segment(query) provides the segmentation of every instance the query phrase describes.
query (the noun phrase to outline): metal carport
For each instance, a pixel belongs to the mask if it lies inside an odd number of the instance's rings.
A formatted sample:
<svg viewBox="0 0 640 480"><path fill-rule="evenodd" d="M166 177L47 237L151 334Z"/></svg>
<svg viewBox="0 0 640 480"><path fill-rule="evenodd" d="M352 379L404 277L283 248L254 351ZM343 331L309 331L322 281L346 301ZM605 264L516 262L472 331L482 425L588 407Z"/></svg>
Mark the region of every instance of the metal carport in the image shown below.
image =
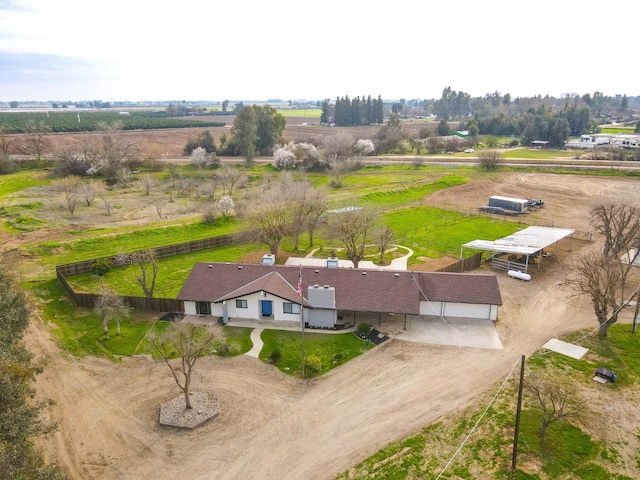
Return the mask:
<svg viewBox="0 0 640 480"><path fill-rule="evenodd" d="M481 250L518 255L525 257L525 263L505 261L498 261L496 254L492 258L492 267L504 270L518 270L527 273L529 265L530 256L537 256L539 260L538 263L538 270L540 267L543 249L555 244L557 253L557 242L562 239L575 233L575 229L570 229L551 227L532 226L523 230L498 240L493 241L483 240L475 240L462 245L461 247L460 260L463 256L464 248L471 248L477 250Z"/></svg>

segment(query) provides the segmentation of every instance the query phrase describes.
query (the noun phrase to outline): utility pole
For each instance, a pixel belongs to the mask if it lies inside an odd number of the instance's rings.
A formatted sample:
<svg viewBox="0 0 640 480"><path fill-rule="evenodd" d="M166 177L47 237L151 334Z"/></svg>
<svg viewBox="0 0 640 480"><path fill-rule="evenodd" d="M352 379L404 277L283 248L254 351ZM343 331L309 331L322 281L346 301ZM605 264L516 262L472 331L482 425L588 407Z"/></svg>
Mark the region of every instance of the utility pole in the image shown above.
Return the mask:
<svg viewBox="0 0 640 480"><path fill-rule="evenodd" d="M516 466L517 460L517 452L520 420L523 388L524 376L525 361L525 357L526 356L522 355L521 359L520 382L519 380L518 398L517 405L515 426L513 448L512 460L511 475L511 480L515 479Z"/></svg>

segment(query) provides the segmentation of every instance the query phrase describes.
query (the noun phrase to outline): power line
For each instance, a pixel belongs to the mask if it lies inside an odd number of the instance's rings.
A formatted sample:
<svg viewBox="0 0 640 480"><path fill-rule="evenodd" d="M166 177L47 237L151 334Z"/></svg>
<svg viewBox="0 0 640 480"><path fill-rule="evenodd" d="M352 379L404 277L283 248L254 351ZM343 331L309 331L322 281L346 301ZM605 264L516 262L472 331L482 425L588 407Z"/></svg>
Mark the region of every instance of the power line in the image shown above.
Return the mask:
<svg viewBox="0 0 640 480"><path fill-rule="evenodd" d="M517 359L508 375L506 376L497 392L495 394L478 420L451 458L436 478L436 480L440 479L443 474L453 461L454 459L461 450L475 430L478 426L497 397L504 387L507 381L508 381L516 367L520 362L520 358Z"/></svg>

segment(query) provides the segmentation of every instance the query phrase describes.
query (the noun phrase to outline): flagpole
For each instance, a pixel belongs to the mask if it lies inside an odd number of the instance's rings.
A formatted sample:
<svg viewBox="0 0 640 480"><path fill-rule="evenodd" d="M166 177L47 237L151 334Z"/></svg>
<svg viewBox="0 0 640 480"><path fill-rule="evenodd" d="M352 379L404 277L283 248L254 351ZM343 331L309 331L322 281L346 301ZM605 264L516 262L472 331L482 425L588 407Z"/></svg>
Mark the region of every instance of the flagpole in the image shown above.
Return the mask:
<svg viewBox="0 0 640 480"><path fill-rule="evenodd" d="M304 333L304 322L303 307L302 284L302 270L300 266L299 275L297 288L298 294L300 297L300 313L301 333L302 343L301 341L302 348L302 377L304 378L306 377L305 373L305 356Z"/></svg>

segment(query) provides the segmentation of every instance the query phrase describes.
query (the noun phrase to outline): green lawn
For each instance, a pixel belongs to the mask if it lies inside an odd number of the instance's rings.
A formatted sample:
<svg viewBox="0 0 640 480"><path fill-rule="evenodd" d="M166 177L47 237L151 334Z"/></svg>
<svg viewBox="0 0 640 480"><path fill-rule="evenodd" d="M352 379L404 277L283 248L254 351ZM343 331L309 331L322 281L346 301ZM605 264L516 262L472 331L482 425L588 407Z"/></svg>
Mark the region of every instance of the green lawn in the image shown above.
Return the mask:
<svg viewBox="0 0 640 480"><path fill-rule="evenodd" d="M195 263L200 262L213 262L238 261L244 254L258 250L259 246L255 244L241 244L237 245L230 245L157 259L159 269L153 297L164 298L175 298L179 292ZM130 265L115 268L104 276L102 281L92 273L80 274L66 277L76 292L85 293L95 293L100 292L102 283L109 289L121 295L136 296L145 296L137 280L141 272L137 265Z"/></svg>
<svg viewBox="0 0 640 480"><path fill-rule="evenodd" d="M539 160L558 158L570 158L575 156L576 152L571 150L547 149L516 148L515 148L503 151L502 154L503 158L508 159L514 158L535 159L541 159Z"/></svg>
<svg viewBox="0 0 640 480"><path fill-rule="evenodd" d="M364 341L352 332L339 334L327 333L311 333L305 332L304 337L305 357L315 356L321 359L322 371L317 374L324 373L344 363L369 349L373 348L373 344ZM264 330L261 335L264 345L259 357L262 361L268 361L276 349L282 355L276 365L283 372L292 375L301 376L302 364L302 334L298 332L277 330Z"/></svg>

